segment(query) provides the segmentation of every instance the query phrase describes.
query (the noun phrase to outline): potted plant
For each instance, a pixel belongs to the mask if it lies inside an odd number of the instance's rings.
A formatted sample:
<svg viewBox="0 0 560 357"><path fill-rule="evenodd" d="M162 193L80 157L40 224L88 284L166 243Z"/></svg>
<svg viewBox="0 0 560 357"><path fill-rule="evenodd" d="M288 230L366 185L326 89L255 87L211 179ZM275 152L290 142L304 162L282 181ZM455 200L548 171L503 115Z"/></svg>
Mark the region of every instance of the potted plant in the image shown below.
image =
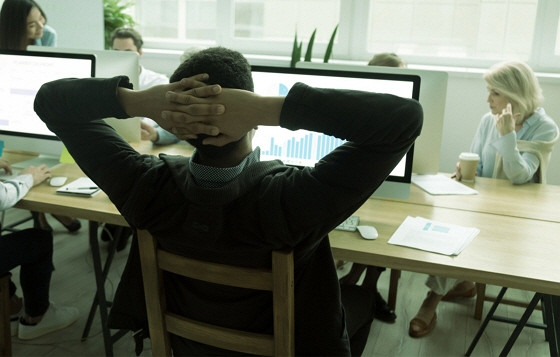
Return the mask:
<svg viewBox="0 0 560 357"><path fill-rule="evenodd" d="M104 31L105 49L111 49L111 35L114 30L120 27L133 27L136 23L132 16L126 13L125 10L134 5L133 1L127 0L124 1L120 0L103 0L104 14Z"/></svg>
<svg viewBox="0 0 560 357"><path fill-rule="evenodd" d="M298 43L297 34L296 30L292 51L291 58L290 67L295 67L297 62L301 61L302 47L302 42ZM332 55L333 45L334 47L334 40L336 36L338 25L336 25L331 35L323 60L324 63L328 63L328 61ZM308 46L304 57L304 61L311 62L312 58L312 51L314 43L316 33L317 29L315 29L312 34L310 38Z"/></svg>

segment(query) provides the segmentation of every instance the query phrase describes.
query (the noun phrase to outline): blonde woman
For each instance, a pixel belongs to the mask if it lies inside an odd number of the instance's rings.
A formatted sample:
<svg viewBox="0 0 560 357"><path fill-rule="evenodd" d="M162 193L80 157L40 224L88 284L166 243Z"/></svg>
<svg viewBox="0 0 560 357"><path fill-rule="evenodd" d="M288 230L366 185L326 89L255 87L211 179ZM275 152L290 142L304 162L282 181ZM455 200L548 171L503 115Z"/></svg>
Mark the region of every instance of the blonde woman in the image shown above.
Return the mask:
<svg viewBox="0 0 560 357"><path fill-rule="evenodd" d="M528 182L546 182L546 171L553 146L558 139L559 128L540 106L543 100L542 91L533 70L525 63L513 61L496 64L485 73L484 78L489 93L487 100L491 111L483 116L469 150L481 156L477 169L477 176L507 179L513 184L522 184ZM413 337L422 337L432 331L435 326L437 318L436 309L441 300L451 300L459 297L468 298L476 296L475 283L439 277L429 276L426 285L431 289L416 315L410 322L409 335ZM457 163L454 177L461 181L461 164Z"/></svg>

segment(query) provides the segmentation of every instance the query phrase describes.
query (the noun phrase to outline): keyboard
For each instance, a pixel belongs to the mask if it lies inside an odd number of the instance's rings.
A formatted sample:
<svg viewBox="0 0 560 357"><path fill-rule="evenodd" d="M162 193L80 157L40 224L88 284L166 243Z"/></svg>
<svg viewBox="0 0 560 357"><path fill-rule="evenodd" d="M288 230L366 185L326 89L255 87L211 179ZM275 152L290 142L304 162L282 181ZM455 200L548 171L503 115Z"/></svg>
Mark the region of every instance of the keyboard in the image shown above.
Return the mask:
<svg viewBox="0 0 560 357"><path fill-rule="evenodd" d="M14 177L18 176L21 170L22 169L14 168L12 166L12 174L9 174L4 171L5 170L0 170L0 181L4 182L14 178Z"/></svg>
<svg viewBox="0 0 560 357"><path fill-rule="evenodd" d="M356 231L357 227L359 224L359 216L355 216L353 215L349 217L343 222L334 229L338 229L336 230L350 231L352 232Z"/></svg>

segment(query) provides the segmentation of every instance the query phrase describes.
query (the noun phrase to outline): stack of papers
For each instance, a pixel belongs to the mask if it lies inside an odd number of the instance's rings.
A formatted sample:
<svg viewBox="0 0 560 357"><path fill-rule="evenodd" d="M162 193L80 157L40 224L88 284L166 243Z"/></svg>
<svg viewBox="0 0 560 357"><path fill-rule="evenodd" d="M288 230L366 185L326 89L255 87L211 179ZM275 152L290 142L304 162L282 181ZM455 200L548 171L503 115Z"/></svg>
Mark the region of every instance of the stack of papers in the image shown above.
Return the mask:
<svg viewBox="0 0 560 357"><path fill-rule="evenodd" d="M391 244L405 246L446 255L458 255L472 240L481 231L473 227L464 227L430 220L420 217L415 218L408 216L395 232L387 243Z"/></svg>
<svg viewBox="0 0 560 357"><path fill-rule="evenodd" d="M442 175L422 175L412 174L411 182L430 194L435 195L465 195L476 194L479 192L467 186L466 186L455 180Z"/></svg>
<svg viewBox="0 0 560 357"><path fill-rule="evenodd" d="M81 177L57 189L56 192L60 194L65 194L76 195L80 196L91 197L100 192L99 188L90 178L86 177Z"/></svg>

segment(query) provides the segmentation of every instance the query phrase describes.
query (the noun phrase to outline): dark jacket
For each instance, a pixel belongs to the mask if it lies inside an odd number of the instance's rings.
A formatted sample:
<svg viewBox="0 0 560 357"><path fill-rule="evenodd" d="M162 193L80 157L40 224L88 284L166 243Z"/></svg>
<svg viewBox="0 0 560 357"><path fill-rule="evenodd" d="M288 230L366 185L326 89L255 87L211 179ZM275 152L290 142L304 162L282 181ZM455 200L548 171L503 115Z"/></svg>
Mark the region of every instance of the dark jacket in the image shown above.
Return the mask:
<svg viewBox="0 0 560 357"><path fill-rule="evenodd" d="M388 175L410 147L420 132L422 121L421 107L416 101L385 94L312 88L300 83L293 86L286 98L281 112L280 125L291 130L306 129L336 136L349 141L324 157L313 169L289 167L277 162L260 162L249 166L235 179L220 188L209 189L198 186L189 171L188 158L163 155L159 157L139 154L98 118L110 117L127 118L116 98L117 86L129 86L125 76L108 79L59 80L45 84L38 93L35 102L35 110L53 132L59 136L83 171L103 189L132 227L150 230L164 249L187 256L245 266L270 266L270 250L289 247L294 249L295 261L296 354L301 355L349 355L349 349L339 285L327 234L364 203ZM206 284L177 276L166 275L166 291L169 308L188 317L251 331L267 331L272 329L270 295Z"/></svg>

